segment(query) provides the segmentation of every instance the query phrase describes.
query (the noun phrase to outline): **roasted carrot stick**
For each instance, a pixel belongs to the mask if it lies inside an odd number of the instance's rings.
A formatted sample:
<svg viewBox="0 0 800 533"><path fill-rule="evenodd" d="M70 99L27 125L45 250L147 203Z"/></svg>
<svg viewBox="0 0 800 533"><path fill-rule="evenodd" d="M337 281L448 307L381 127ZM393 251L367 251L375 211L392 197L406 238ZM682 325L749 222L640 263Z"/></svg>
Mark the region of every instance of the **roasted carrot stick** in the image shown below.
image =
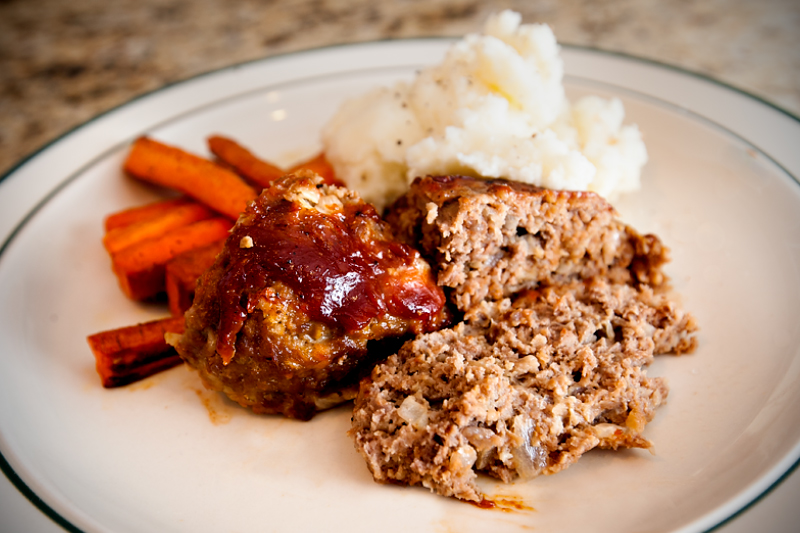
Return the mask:
<svg viewBox="0 0 800 533"><path fill-rule="evenodd" d="M253 154L249 150L232 139L220 136L211 136L207 140L210 151L224 163L228 165L245 178L261 187L268 187L276 179L284 175L285 171L278 167L260 159Z"/></svg>
<svg viewBox="0 0 800 533"><path fill-rule="evenodd" d="M256 191L233 172L210 161L182 150L142 136L135 141L124 165L124 170L136 178L180 191L194 198L229 218L236 219L250 201L256 197Z"/></svg>
<svg viewBox="0 0 800 533"><path fill-rule="evenodd" d="M140 324L101 332L88 336L87 341L96 359L96 368L104 387L108 388L117 387L131 383L181 363L181 359L172 347L168 345L164 338L166 333L183 333L185 326L183 317L171 317Z"/></svg>
<svg viewBox="0 0 800 533"><path fill-rule="evenodd" d="M287 173L293 173L299 170L304 169L312 170L322 177L326 183L334 185L344 185L341 181L336 178L334 169L327 160L323 152L292 167Z"/></svg>
<svg viewBox="0 0 800 533"><path fill-rule="evenodd" d="M104 236L103 243L108 253L114 253L144 240L160 236L174 229L202 220L214 217L216 213L204 205L191 201L189 203L168 209L150 218L108 231Z"/></svg>
<svg viewBox="0 0 800 533"><path fill-rule="evenodd" d="M166 266L165 282L170 312L174 316L182 316L188 308L192 305L196 286L198 278L213 264L217 256L222 249L225 241L219 240L209 245L187 251L178 255L168 262Z"/></svg>
<svg viewBox="0 0 800 533"><path fill-rule="evenodd" d="M226 237L234 222L224 217L217 217L197 222L175 229L155 238L139 242L112 255L112 267L125 294L136 301L150 298L165 290L165 266L168 261L177 255L188 250L209 244Z"/></svg>
<svg viewBox="0 0 800 533"><path fill-rule="evenodd" d="M151 218L173 208L193 202L192 200L184 196L180 197L157 201L140 206L129 208L110 214L105 218L104 228L106 232Z"/></svg>

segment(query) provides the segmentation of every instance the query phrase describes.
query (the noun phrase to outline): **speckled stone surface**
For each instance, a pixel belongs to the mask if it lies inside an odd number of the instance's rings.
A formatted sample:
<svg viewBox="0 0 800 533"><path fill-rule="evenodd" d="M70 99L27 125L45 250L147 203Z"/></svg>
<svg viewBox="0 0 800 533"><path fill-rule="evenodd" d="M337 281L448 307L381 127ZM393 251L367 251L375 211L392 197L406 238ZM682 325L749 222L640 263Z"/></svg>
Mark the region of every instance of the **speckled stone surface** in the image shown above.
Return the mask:
<svg viewBox="0 0 800 533"><path fill-rule="evenodd" d="M536 0L496 1L460 0L389 0L383 2L359 0L0 0L0 176L21 158L79 124L138 95L197 74L244 61L325 45L381 39L441 35L452 36L478 30L488 14L508 6L522 13L526 22L549 22L560 42L597 47L660 61L709 76L764 99L800 116L800 0Z"/></svg>

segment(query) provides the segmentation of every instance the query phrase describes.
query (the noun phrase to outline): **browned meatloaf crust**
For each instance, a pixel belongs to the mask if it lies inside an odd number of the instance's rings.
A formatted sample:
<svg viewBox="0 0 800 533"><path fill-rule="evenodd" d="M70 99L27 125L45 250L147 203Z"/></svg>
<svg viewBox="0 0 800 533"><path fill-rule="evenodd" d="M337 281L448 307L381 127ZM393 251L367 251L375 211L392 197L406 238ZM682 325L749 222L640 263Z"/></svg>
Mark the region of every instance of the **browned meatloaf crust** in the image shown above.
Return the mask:
<svg viewBox="0 0 800 533"><path fill-rule="evenodd" d="M474 481L480 471L505 481L559 472L592 448L651 447L641 432L668 395L664 380L646 377L644 368L657 353L689 351L694 347L694 319L649 287L614 284L600 278L523 293L515 299L480 304L465 321L452 328L421 335L374 369L370 378L363 380L355 405L351 435L377 481L422 485L440 494L478 502L483 498Z"/></svg>
<svg viewBox="0 0 800 533"><path fill-rule="evenodd" d="M416 250L395 240L372 206L364 203L356 193L330 185L309 171L280 178L251 204L237 222L215 263L199 280L193 305L186 313L186 333L174 344L184 360L198 372L206 386L259 413L279 413L302 420L355 395L358 378L370 370L376 359L389 354L382 352L381 340L438 329L449 322L444 296L429 267Z"/></svg>
<svg viewBox="0 0 800 533"><path fill-rule="evenodd" d="M615 209L601 197L591 192L560 191L544 189L522 183L457 176L431 176L414 180L408 193L387 210L386 217L400 239L415 244L437 269L438 284L453 289L453 297L459 309L465 312L485 299L498 300L526 288L602 276L619 283L661 285L666 281L660 267L668 260L667 251L655 235L642 235L615 219Z"/></svg>

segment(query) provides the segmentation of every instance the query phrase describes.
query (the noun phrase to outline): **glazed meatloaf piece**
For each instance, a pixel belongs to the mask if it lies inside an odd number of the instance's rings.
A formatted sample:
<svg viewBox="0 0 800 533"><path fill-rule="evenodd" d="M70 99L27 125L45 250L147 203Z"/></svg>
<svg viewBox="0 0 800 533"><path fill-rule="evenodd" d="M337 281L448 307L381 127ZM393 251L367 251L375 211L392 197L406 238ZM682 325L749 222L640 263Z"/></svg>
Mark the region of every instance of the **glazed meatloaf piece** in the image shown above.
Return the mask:
<svg viewBox="0 0 800 533"><path fill-rule="evenodd" d="M437 330L449 321L443 291L437 286L430 268L415 249L396 241L373 207L345 188L325 184L319 176L307 171L279 179L259 196L239 218L214 265L200 277L193 304L186 314L186 332L174 343L182 358L198 372L206 386L259 413L280 413L297 419L309 419L315 412L354 397L358 378L372 367L376 359L386 356L385 339Z"/></svg>
<svg viewBox="0 0 800 533"><path fill-rule="evenodd" d="M484 302L455 327L419 336L373 370L370 378L363 380L355 405L351 433L375 480L425 486L438 494L479 502L483 497L475 483L478 471L506 481L559 472L592 448L647 448L651 445L641 432L668 395L664 380L645 376L645 368L658 353L691 351L694 347L695 320L648 286L638 287L597 279L524 292L513 301Z"/></svg>
<svg viewBox="0 0 800 533"><path fill-rule="evenodd" d="M463 312L485 299L500 300L526 288L600 276L606 277L617 283L660 285L666 281L660 267L668 261L667 250L655 235L642 235L617 220L615 209L600 196L590 192L561 191L538 188L524 183L456 176L428 177L415 179L407 193L387 210L386 218L404 242L415 243L436 268L439 285L452 288L455 302Z"/></svg>

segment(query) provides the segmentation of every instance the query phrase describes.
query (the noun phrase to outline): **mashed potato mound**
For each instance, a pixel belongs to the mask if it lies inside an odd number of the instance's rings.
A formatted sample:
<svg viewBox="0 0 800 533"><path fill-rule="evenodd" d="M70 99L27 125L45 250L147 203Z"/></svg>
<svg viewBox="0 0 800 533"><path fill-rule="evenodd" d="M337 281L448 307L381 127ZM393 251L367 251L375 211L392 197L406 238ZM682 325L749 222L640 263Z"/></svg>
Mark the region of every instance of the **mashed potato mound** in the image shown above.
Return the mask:
<svg viewBox="0 0 800 533"><path fill-rule="evenodd" d="M429 174L461 174L487 178L507 178L553 189L592 190L608 198L639 188L640 170L647 160L647 153L636 125L623 125L624 109L620 100L588 96L570 105L563 88L563 66L555 36L548 26L541 24L522 25L520 14L505 10L489 18L482 33L468 35L449 50L441 64L422 70L411 83L401 82L390 88L382 86L344 104L322 131L324 151L341 179L380 209L404 192L413 178Z"/></svg>

